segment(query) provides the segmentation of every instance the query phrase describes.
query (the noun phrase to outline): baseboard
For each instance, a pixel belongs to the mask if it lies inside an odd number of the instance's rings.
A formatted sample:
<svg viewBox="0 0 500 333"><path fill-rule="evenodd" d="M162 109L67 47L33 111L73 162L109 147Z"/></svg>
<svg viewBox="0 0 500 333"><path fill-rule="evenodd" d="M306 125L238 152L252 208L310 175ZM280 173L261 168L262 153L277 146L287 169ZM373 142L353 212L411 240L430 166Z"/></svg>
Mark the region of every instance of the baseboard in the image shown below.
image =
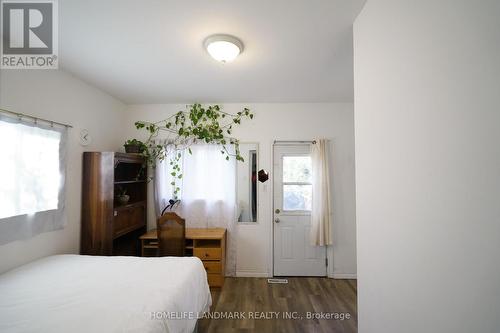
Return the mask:
<svg viewBox="0 0 500 333"><path fill-rule="evenodd" d="M331 278L336 279L357 279L357 274L355 273L333 273L333 276L332 274Z"/></svg>
<svg viewBox="0 0 500 333"><path fill-rule="evenodd" d="M242 271L237 271L236 273L236 277L260 277L264 278L269 277L269 274L267 273L258 272Z"/></svg>
<svg viewBox="0 0 500 333"><path fill-rule="evenodd" d="M237 271L235 276L238 277L259 277L264 278L273 277L267 273L263 272L242 271ZM357 279L357 274L355 273L334 273L333 275L328 277L335 279Z"/></svg>

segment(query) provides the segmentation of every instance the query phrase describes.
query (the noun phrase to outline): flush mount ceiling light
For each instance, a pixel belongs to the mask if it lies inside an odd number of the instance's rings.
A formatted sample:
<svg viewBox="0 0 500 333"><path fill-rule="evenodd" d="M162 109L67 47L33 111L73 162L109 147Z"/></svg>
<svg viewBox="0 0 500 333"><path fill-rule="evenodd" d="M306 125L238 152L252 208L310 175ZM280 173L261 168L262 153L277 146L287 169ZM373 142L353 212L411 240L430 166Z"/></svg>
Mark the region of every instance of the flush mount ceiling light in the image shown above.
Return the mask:
<svg viewBox="0 0 500 333"><path fill-rule="evenodd" d="M230 35L219 34L210 36L204 41L204 45L209 54L216 60L224 63L233 61L243 50L243 43L239 39L235 37Z"/></svg>

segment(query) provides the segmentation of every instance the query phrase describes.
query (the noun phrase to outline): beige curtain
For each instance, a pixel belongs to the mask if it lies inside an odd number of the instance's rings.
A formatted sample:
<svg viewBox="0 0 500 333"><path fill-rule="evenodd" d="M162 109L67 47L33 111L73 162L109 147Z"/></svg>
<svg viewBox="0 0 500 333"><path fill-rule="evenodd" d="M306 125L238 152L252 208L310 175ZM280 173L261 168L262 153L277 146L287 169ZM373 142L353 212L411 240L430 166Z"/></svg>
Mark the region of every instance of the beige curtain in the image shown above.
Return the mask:
<svg viewBox="0 0 500 333"><path fill-rule="evenodd" d="M312 171L313 180L312 181L312 202L311 225L311 232L310 237L312 245L317 246L332 245L331 224L331 200L328 152L328 141L324 139L319 139L313 144L311 149Z"/></svg>

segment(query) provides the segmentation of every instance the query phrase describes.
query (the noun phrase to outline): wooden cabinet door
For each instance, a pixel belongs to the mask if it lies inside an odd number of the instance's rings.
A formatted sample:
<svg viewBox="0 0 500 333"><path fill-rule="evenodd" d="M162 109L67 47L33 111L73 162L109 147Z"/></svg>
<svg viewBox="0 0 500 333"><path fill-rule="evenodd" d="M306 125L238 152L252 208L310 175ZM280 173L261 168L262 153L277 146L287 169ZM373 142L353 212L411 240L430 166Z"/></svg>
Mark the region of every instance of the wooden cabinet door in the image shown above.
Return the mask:
<svg viewBox="0 0 500 333"><path fill-rule="evenodd" d="M145 205L137 205L135 206L129 206L125 207L115 208L114 212L113 227L113 231L114 239L126 233L141 227L145 225Z"/></svg>

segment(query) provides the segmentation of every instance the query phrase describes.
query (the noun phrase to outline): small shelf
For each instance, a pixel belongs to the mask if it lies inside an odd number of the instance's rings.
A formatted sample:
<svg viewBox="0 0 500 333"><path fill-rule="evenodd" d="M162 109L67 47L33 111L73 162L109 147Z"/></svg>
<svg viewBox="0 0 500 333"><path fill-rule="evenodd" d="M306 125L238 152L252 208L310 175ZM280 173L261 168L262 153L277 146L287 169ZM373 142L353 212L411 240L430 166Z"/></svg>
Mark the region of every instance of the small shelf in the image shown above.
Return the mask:
<svg viewBox="0 0 500 333"><path fill-rule="evenodd" d="M220 240L213 239L206 239L202 240L196 240L194 245L195 245L196 248L218 248L222 245L220 245Z"/></svg>
<svg viewBox="0 0 500 333"><path fill-rule="evenodd" d="M145 180L125 180L121 181L115 181L114 184L117 185L129 184L144 183L147 181Z"/></svg>
<svg viewBox="0 0 500 333"><path fill-rule="evenodd" d="M125 205L115 206L114 209L115 210L119 211L122 210L135 207L138 206L142 206L146 205L146 201L139 201L137 202L129 203Z"/></svg>
<svg viewBox="0 0 500 333"><path fill-rule="evenodd" d="M142 224L134 225L127 228L119 231L120 232L115 232L113 239L114 240L118 239L124 236L133 231L141 229L144 227L145 227L145 223Z"/></svg>

